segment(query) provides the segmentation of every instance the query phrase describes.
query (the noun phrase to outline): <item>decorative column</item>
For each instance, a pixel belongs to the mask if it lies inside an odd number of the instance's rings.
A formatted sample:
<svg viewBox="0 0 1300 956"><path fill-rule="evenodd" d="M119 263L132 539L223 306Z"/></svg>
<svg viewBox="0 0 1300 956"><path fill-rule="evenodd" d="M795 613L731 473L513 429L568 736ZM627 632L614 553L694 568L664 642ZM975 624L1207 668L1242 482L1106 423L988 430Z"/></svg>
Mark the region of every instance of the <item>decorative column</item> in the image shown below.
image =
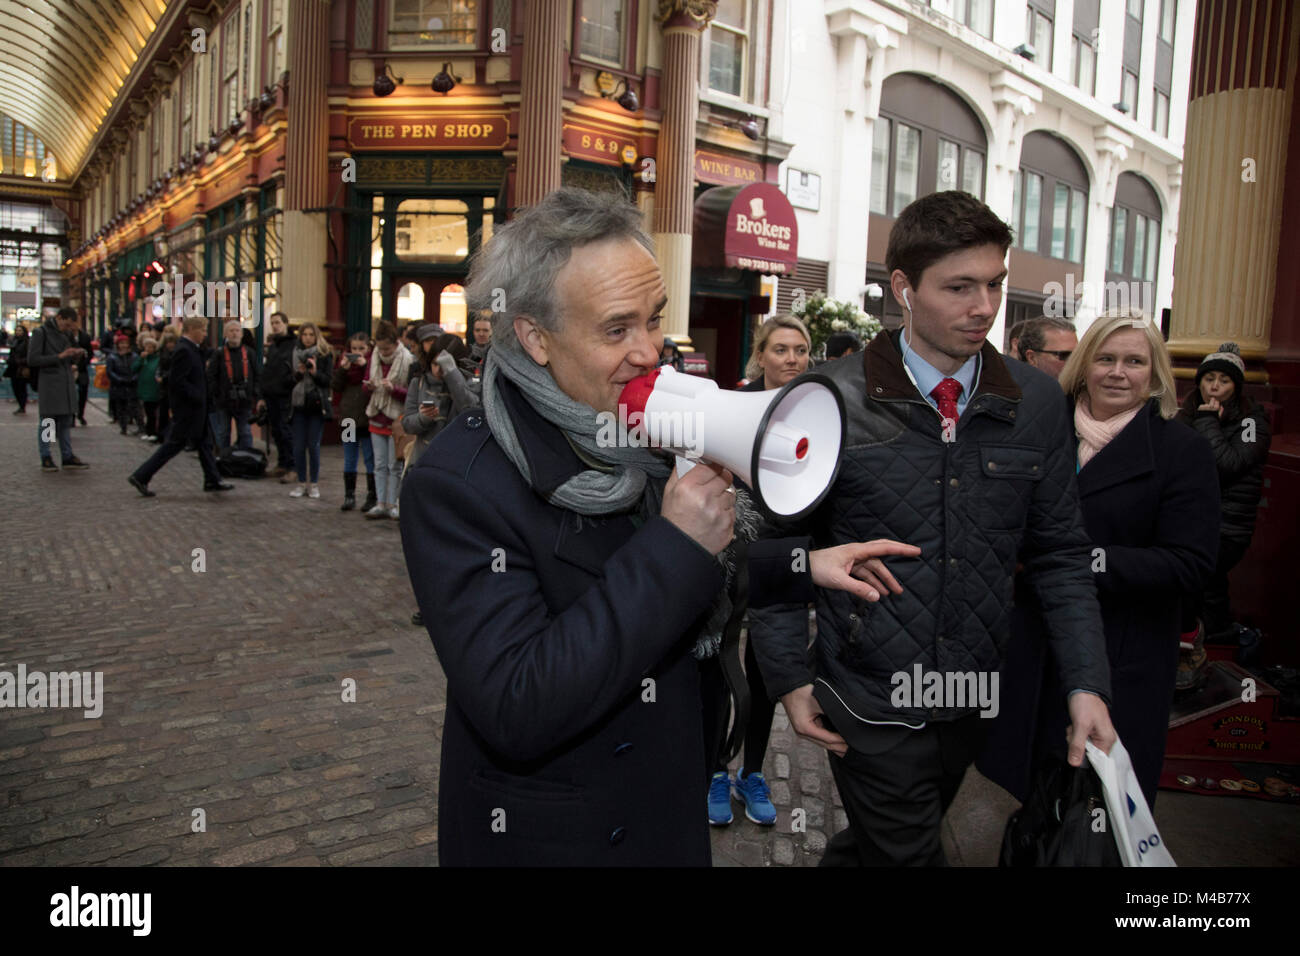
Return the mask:
<svg viewBox="0 0 1300 956"><path fill-rule="evenodd" d="M877 7L871 15L863 13L853 0L838 0L826 4L825 13L829 35L835 38L836 64L834 159L829 178L829 195L838 197L827 212L831 218L834 247L829 265L828 285L831 297L862 305L867 255L867 226L870 214L872 144L884 78L886 50L897 48L908 27L906 17Z"/></svg>
<svg viewBox="0 0 1300 956"><path fill-rule="evenodd" d="M1107 305L1105 283L1110 251L1110 224L1119 172L1134 144L1132 137L1116 126L1105 124L1094 128L1096 175L1090 187L1085 234L1081 300L1077 304L1073 321L1080 338Z"/></svg>
<svg viewBox="0 0 1300 956"><path fill-rule="evenodd" d="M985 196L986 206L1007 223L1015 221L1013 206L1015 176L1019 168L1025 121L1036 111L1036 104L1042 102L1042 89L1019 74L1003 69L990 77L992 98L995 109L994 133L988 144L989 156ZM988 337L993 343L1002 343L1004 336L1006 301L1005 295Z"/></svg>
<svg viewBox="0 0 1300 956"><path fill-rule="evenodd" d="M563 72L566 55L566 27L568 23L566 0L527 0L524 12L524 45L522 66L519 144L514 203L517 208L534 205L561 185L561 146L563 99Z"/></svg>
<svg viewBox="0 0 1300 956"><path fill-rule="evenodd" d="M663 332L680 344L691 342L688 335L692 241L695 127L698 114L698 80L701 32L716 13L716 0L660 0L658 14L664 37L662 96L663 113L656 155L655 236L657 255L669 299L663 314Z"/></svg>
<svg viewBox="0 0 1300 956"><path fill-rule="evenodd" d="M326 318L326 278L323 266L328 257L325 213L308 213L303 210L325 206L328 194L328 29L330 6L327 0L289 0L287 21L288 63L286 154L280 307L294 324L305 320L323 324Z"/></svg>
<svg viewBox="0 0 1300 956"><path fill-rule="evenodd" d="M1278 276L1294 272L1294 261L1279 267L1279 240L1286 183L1287 139L1293 110L1299 11L1292 0L1243 0L1235 3L1215 2L1198 4L1184 150L1182 204L1175 265L1170 348L1176 358L1198 360L1226 340L1235 340L1248 360L1263 359L1268 349ZM1257 360L1247 374L1248 380L1260 378Z"/></svg>

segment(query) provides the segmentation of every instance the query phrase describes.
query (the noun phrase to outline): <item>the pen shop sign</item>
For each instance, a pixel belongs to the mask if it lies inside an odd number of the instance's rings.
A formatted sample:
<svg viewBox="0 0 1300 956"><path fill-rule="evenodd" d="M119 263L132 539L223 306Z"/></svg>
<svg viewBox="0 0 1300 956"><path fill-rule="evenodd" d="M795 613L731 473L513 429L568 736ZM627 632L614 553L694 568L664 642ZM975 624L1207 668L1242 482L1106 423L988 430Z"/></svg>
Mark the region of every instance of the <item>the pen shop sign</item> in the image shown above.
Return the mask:
<svg viewBox="0 0 1300 956"><path fill-rule="evenodd" d="M479 150L504 148L508 142L508 123L504 115L458 115L444 116L423 114L408 116L353 117L349 120L348 138L351 148L358 150Z"/></svg>

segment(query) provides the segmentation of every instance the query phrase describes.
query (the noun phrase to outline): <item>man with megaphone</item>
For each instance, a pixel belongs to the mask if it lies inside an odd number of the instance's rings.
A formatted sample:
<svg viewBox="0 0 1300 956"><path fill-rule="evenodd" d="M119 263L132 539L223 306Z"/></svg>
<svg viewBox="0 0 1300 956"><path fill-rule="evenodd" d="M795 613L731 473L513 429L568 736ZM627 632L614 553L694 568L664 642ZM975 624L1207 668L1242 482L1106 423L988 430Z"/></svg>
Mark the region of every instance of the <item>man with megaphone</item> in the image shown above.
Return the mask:
<svg viewBox="0 0 1300 956"><path fill-rule="evenodd" d="M482 380L483 408L468 411L444 428L404 479L400 505L402 540L412 587L448 682L439 781L439 854L442 865L709 865L709 826L699 798L705 769L698 666L691 652L730 616L727 580L742 570L732 531L754 526L737 504L729 470L704 461L679 476L670 456L640 444L600 441L601 416L615 413L627 384L656 371L660 359L665 286L636 207L606 196L562 188L499 228L473 261L465 295L471 312L491 310L494 329ZM864 601L899 588L880 558L920 553L906 543L874 541L793 556L787 541L757 542L742 565L755 601L811 601L812 585L847 588ZM775 501L790 496L778 463L763 468ZM758 416L771 420L802 400L789 394L786 404ZM658 375L692 379L665 366ZM824 454L802 455L825 468Z"/></svg>
<svg viewBox="0 0 1300 956"><path fill-rule="evenodd" d="M865 350L821 366L816 370L839 386L849 425L839 475L824 502L804 524L818 546L887 537L920 545L920 557L890 562L902 590L870 606L848 591L819 591L815 663L808 656L805 606L751 609L750 635L769 693L781 699L796 732L825 746L850 825L830 840L821 865L943 865L940 823L974 757L998 708L999 671L1009 632L1012 580L1019 562L1035 591L1069 699L1071 764L1081 766L1087 739L1107 752L1115 738L1107 707L1110 679L1090 552L1078 498L1067 405L1058 382L1036 369L1002 355L985 339L999 311L1011 231L983 202L966 192L928 194L902 210L891 231L886 256L892 291L905 310L903 329L879 334Z"/></svg>

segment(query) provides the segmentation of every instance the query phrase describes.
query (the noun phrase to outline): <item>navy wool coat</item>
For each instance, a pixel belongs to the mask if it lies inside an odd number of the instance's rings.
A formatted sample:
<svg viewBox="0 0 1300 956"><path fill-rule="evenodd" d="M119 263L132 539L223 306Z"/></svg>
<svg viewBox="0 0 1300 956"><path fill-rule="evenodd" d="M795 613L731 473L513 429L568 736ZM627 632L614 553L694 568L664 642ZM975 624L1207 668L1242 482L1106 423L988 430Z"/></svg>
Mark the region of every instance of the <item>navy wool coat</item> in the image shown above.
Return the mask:
<svg viewBox="0 0 1300 956"><path fill-rule="evenodd" d="M402 542L414 593L448 682L439 779L439 852L441 865L708 865L710 861L698 668L689 649L724 580L720 562L660 515L639 524L627 515L589 518L548 503L542 496L584 467L560 432L540 417L510 383L502 381L502 393L534 476L535 491L497 444L480 408L468 411L444 428L404 479L400 503Z"/></svg>
<svg viewBox="0 0 1300 956"><path fill-rule="evenodd" d="M173 434L193 442L202 441L207 425L207 399L208 395L205 365L199 347L190 340L181 336L173 353L172 362L167 382L169 405L173 421Z"/></svg>
<svg viewBox="0 0 1300 956"><path fill-rule="evenodd" d="M1078 487L1085 526L1093 549L1092 558L1111 674L1111 720L1128 753L1148 804L1155 802L1175 684L1183 595L1200 592L1214 569L1219 539L1219 487L1214 459L1208 442L1183 423L1161 418L1157 400L1151 400L1134 419L1078 472ZM1028 764L1034 750L1065 756L1066 692L1048 666L1044 680L1042 626L1035 608L1021 606L1013 619L1013 636L1002 679L1003 707L978 768L1021 799L1029 782ZM1030 746L1037 711L1037 747Z"/></svg>

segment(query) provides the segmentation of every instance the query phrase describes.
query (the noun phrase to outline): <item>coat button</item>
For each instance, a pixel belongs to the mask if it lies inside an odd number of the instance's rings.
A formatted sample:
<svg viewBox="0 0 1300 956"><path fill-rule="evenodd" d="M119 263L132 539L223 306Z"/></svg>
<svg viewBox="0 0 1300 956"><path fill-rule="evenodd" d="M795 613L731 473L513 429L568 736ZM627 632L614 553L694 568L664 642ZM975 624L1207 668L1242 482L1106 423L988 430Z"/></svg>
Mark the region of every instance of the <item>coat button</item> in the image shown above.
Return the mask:
<svg viewBox="0 0 1300 956"><path fill-rule="evenodd" d="M874 389L875 393L880 393L884 392L882 387L877 385Z"/></svg>
<svg viewBox="0 0 1300 956"><path fill-rule="evenodd" d="M626 831L624 827L618 827L610 833L609 841L611 845L617 845L624 841Z"/></svg>
<svg viewBox="0 0 1300 956"><path fill-rule="evenodd" d="M614 753L616 756L621 755L629 751L634 745L630 742L625 742L616 746Z"/></svg>
<svg viewBox="0 0 1300 956"><path fill-rule="evenodd" d="M466 427L470 429L477 429L482 425L483 421L482 417L474 415L472 416L468 416L465 422Z"/></svg>
<svg viewBox="0 0 1300 956"><path fill-rule="evenodd" d="M988 469L991 471L996 471L997 467L995 461L990 460L987 464Z"/></svg>
<svg viewBox="0 0 1300 956"><path fill-rule="evenodd" d="M952 477L949 482L950 486L954 488L958 487L959 483L958 478Z"/></svg>
<svg viewBox="0 0 1300 956"><path fill-rule="evenodd" d="M1010 418L1014 419L1016 417L1016 413L1014 410L1010 410L1008 414Z"/></svg>
<svg viewBox="0 0 1300 956"><path fill-rule="evenodd" d="M957 559L955 558L949 558L949 565L955 567L957 564Z"/></svg>
<svg viewBox="0 0 1300 956"><path fill-rule="evenodd" d="M1031 470L1035 472L1039 471L1039 465L1036 464L1031 466Z"/></svg>

